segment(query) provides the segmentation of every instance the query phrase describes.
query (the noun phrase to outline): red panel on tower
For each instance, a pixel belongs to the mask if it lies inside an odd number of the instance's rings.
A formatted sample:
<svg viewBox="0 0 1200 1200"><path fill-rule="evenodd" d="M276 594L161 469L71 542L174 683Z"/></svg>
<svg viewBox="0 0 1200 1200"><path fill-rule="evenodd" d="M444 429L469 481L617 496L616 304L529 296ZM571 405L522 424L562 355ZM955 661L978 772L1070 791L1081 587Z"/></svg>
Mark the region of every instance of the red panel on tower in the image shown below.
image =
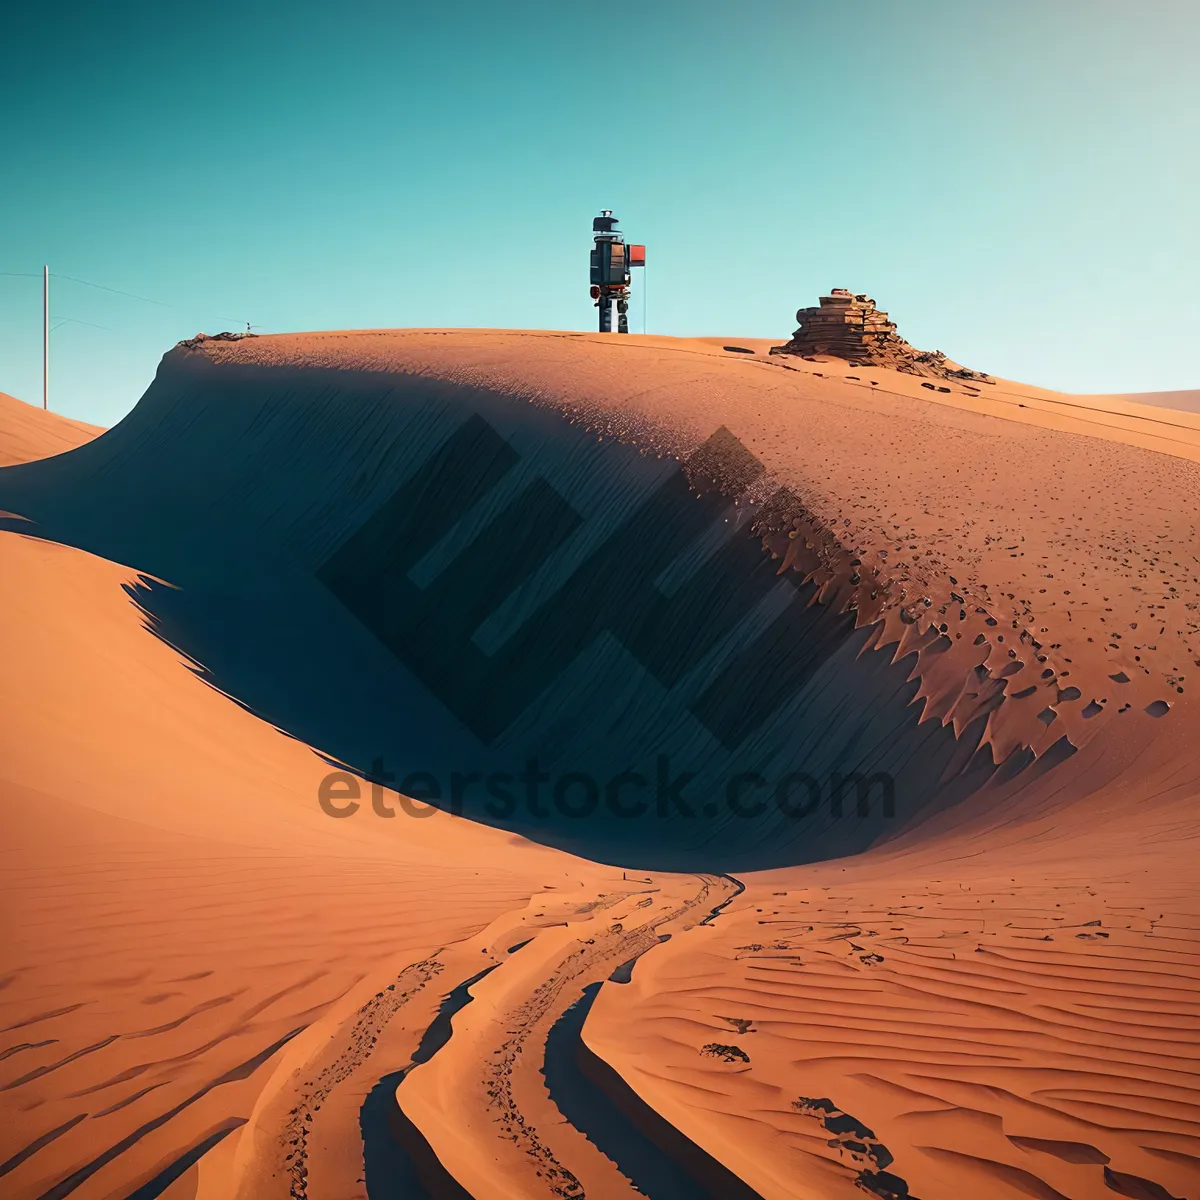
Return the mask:
<svg viewBox="0 0 1200 1200"><path fill-rule="evenodd" d="M645 255L646 247L643 245L628 245L628 265L631 267L644 267L645 263Z"/></svg>

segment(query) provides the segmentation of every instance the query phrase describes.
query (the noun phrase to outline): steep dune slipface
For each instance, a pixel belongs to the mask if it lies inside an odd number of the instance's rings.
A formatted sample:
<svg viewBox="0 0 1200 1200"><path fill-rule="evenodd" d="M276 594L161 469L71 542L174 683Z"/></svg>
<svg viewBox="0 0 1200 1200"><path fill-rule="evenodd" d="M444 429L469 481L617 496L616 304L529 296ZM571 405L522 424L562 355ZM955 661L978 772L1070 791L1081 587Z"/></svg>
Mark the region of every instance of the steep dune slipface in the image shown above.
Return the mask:
<svg viewBox="0 0 1200 1200"><path fill-rule="evenodd" d="M152 630L194 664L189 685L257 732L264 721L327 758L480 823L453 822L521 880L480 897L474 941L451 903L437 970L406 944L392 977L405 1001L378 1027L371 999L341 1000L330 1050L301 1049L262 1086L246 1127L202 1159L201 1194L333 1194L350 1179L416 1171L424 1186L487 1195L692 1194L700 1178L732 1196L904 1195L1048 1195L1191 1195L1200 1149L1194 1099L1196 754L1192 675L1200 666L1197 539L1200 427L1193 417L998 383L949 387L845 363L768 358L759 344L531 333L416 331L262 338L173 350L140 406L113 432L67 457L0 473L0 506L27 519L19 528L143 572L135 598ZM452 821L445 813L395 822L361 806L331 817L309 798L293 819L326 864L325 838L371 847ZM541 853L580 899L531 902L523 856ZM504 830L633 870L621 880L507 837ZM347 936L336 921L315 928L298 961ZM453 1032L432 1037L437 994L454 1009ZM267 916L246 934L249 948L271 937ZM389 884L397 914L414 894Z"/></svg>
<svg viewBox="0 0 1200 1200"><path fill-rule="evenodd" d="M1196 468L1192 461L1046 431L1038 415L1022 424L923 397L919 380L880 372L856 381L670 338L618 345L585 335L415 334L261 338L173 351L141 405L111 436L61 465L14 476L12 501L46 533L171 580L144 600L165 636L201 663L216 685L279 727L363 772L375 772L474 818L633 867L748 869L850 853L981 786L998 762L1079 748L1117 712L1132 729L1150 705L1175 703L1175 677L1200 650L1181 603L1188 567L1160 561L1160 539L1186 545ZM1107 484L1117 471L1155 484L1131 509ZM1143 658L1146 631L1165 598L1163 636L1176 649ZM1168 431L1181 456L1200 455L1200 432ZM1161 566L1152 597L1119 590Z"/></svg>
<svg viewBox="0 0 1200 1200"><path fill-rule="evenodd" d="M91 425L37 408L0 392L0 466L28 462L63 453L94 438L104 431L102 427Z"/></svg>

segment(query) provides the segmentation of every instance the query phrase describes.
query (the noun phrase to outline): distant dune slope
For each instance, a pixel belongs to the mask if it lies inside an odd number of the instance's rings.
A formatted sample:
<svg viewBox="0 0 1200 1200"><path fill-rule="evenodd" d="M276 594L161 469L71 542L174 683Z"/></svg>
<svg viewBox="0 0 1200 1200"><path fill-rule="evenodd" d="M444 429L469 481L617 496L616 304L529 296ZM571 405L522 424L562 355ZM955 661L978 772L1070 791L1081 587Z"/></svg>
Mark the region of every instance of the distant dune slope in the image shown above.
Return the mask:
<svg viewBox="0 0 1200 1200"><path fill-rule="evenodd" d="M86 442L104 432L103 428L60 416L0 393L0 466L27 462L62 453Z"/></svg>
<svg viewBox="0 0 1200 1200"><path fill-rule="evenodd" d="M119 1194L175 1171L198 1200L384 1194L368 1181L415 1170L429 1193L498 1197L649 1194L694 1197L697 1176L723 1180L716 1194L758 1197L1195 1196L1200 1167L1195 859L1200 799L1200 416L1103 397L1072 397L1006 381L946 385L840 362L769 357L767 343L531 332L418 330L274 336L175 348L128 419L71 455L0 470L8 599L6 667L32 685L5 731L15 934L0 1009L15 1039L3 1086L21 1099L0 1164L29 1196ZM340 764L447 811L393 822L361 810L334 820L315 801L321 774ZM432 1004L441 992L459 1015L438 1024Z"/></svg>
<svg viewBox="0 0 1200 1200"><path fill-rule="evenodd" d="M1117 400L1192 413L1200 413L1200 389L1194 390L1131 394L1109 397L1096 397L1101 400Z"/></svg>

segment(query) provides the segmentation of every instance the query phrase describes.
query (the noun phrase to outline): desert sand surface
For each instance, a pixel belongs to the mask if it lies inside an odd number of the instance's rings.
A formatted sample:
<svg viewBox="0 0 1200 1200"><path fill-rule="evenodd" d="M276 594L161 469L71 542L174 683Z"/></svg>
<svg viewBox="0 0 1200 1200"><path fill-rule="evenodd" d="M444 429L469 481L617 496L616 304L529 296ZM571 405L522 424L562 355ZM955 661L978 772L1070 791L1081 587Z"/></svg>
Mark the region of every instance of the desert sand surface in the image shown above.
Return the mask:
<svg viewBox="0 0 1200 1200"><path fill-rule="evenodd" d="M27 462L64 452L84 443L104 432L103 428L61 416L26 403L4 393L0 394L0 467Z"/></svg>
<svg viewBox="0 0 1200 1200"><path fill-rule="evenodd" d="M1194 880L1200 806L1200 416L1131 398L1069 396L1005 380L945 384L834 360L770 356L771 341L504 331L401 330L269 336L175 347L133 413L108 433L63 455L0 470L5 686L1 1192L18 1197L319 1198L612 1196L691 1197L1200 1197L1200 897ZM317 800L329 772L359 789L359 810L332 817ZM638 813L614 801L645 793L655 799Z"/></svg>

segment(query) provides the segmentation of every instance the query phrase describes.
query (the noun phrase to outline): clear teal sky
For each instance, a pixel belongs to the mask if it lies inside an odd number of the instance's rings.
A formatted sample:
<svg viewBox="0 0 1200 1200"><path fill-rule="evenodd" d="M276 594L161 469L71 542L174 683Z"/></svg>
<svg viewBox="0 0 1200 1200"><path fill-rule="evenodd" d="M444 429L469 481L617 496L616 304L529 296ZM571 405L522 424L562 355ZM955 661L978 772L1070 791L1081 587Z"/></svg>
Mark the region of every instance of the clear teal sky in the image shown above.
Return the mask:
<svg viewBox="0 0 1200 1200"><path fill-rule="evenodd" d="M607 6L559 0L410 4L400 0L259 0L223 5L64 0L7 16L0 84L0 270L40 276L0 275L0 391L41 400L41 267L171 304L153 305L58 279L51 285L55 319L73 318L53 335L51 408L107 425L131 408L174 340L251 321L265 331L390 326L594 327L585 271L592 215L613 207L630 239L647 242L650 332L787 337L797 309L834 285L871 293L911 341L985 370L1071 391L1146 391L1200 386L1200 4L1195 0L859 0L652 0Z"/></svg>

